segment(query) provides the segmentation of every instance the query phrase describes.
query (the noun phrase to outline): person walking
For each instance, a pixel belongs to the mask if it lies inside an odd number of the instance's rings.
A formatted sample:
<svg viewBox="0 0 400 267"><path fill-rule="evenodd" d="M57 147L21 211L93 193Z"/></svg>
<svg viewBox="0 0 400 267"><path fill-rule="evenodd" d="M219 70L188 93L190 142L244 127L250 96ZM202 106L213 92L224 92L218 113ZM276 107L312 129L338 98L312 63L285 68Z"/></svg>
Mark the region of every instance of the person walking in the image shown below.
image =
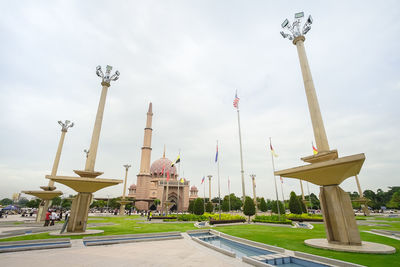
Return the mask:
<svg viewBox="0 0 400 267"><path fill-rule="evenodd" d="M53 210L51 213L50 217L51 223L50 221L50 226L53 226L56 219L57 219L57 215L55 211Z"/></svg>
<svg viewBox="0 0 400 267"><path fill-rule="evenodd" d="M50 216L51 214L49 209L46 213L45 217L45 221L44 226L49 226L50 218Z"/></svg>

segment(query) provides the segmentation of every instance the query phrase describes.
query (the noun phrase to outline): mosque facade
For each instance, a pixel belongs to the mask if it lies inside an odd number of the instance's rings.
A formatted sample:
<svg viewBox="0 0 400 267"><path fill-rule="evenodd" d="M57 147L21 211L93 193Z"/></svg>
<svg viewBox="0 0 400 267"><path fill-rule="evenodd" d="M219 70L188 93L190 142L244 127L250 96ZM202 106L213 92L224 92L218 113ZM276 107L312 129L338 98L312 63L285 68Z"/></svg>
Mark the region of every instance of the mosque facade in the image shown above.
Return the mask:
<svg viewBox="0 0 400 267"><path fill-rule="evenodd" d="M137 176L137 184L132 184L129 188L129 195L127 196L135 199L135 207L139 210L157 210L163 212L167 209L171 211L188 211L189 201L197 198L198 190L194 185L189 190L190 182L184 178L179 177L176 166L172 166L172 161L165 157L165 149L162 157L154 162L150 165L151 160L152 120L152 103L150 103L147 115L146 127L145 127L143 147L142 148L140 170Z"/></svg>

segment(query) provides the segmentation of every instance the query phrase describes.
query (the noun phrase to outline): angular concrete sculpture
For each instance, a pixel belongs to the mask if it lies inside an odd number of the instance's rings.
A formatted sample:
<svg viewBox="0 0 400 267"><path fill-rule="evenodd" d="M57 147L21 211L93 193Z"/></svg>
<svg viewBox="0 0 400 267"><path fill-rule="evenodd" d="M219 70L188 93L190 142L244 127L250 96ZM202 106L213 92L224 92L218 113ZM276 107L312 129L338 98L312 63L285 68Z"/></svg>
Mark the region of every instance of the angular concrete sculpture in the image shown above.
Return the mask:
<svg viewBox="0 0 400 267"><path fill-rule="evenodd" d="M283 177L295 178L311 182L320 186L320 198L327 238L324 247L330 249L330 244L352 247L353 246L361 246L362 244L349 195L338 186L345 180L352 176L358 175L364 162L365 158L365 154L360 154L339 158L337 150L330 150L314 85L304 46L305 37L304 36L310 29L313 21L310 15L302 28L300 28L301 20L304 16L303 12L295 14L295 20L291 26L287 19L283 22L282 27L287 29L293 34L280 33L285 38L289 38L297 48L311 120L315 139L318 151L316 155L306 157L301 160L311 164L285 170L277 171L274 174ZM305 243L313 246L313 241L309 242L306 239Z"/></svg>
<svg viewBox="0 0 400 267"><path fill-rule="evenodd" d="M85 232L87 223L89 207L93 197L93 193L103 188L121 183L122 183L122 180L98 178L95 178L104 173L95 171L94 170L102 123L107 93L111 81L115 81L119 78L119 74L118 70L114 75L111 76L112 67L107 65L105 76L103 73L99 65L96 69L96 74L102 78L102 90L98 108L89 151L86 161L85 170L75 170L73 171L81 177L60 176L52 175L48 175L45 177L55 182L63 184L73 189L78 192L72 203L70 219L67 228L67 232L74 233Z"/></svg>
<svg viewBox="0 0 400 267"><path fill-rule="evenodd" d="M54 181L50 180L47 186L39 187L45 191L36 190L38 191L22 191L22 193L32 195L42 200L39 206L37 213L36 222L41 222L45 221L46 212L51 204L51 200L56 197L62 195L62 191L53 191L57 188L54 185ZM53 164L51 175L56 176L58 168L62 150L66 134L69 128L73 127L75 123L71 123L67 119L65 122L59 121L58 122L62 127L61 131L61 135L56 154Z"/></svg>

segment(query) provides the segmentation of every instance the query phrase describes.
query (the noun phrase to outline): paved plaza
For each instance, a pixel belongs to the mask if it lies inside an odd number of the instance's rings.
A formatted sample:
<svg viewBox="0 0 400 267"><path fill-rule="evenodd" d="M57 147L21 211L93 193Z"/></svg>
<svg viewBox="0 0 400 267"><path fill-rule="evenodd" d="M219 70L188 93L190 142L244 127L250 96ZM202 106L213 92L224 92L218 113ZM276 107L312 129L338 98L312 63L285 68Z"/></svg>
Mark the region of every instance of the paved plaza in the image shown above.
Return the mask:
<svg viewBox="0 0 400 267"><path fill-rule="evenodd" d="M81 240L72 240L72 248L42 250L19 252L5 253L1 255L1 265L4 266L74 266L251 266L238 259L227 256L202 246L192 241L186 234L184 239L174 240L143 242L124 244L101 246L85 247Z"/></svg>

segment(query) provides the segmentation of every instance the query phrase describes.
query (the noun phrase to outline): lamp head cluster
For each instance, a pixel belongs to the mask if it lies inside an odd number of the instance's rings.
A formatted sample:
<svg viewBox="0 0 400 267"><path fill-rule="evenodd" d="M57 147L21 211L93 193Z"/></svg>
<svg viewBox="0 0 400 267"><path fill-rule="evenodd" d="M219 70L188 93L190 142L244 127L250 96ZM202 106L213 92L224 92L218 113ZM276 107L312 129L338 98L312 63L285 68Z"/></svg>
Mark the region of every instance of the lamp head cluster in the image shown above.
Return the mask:
<svg viewBox="0 0 400 267"><path fill-rule="evenodd" d="M127 164L122 166L125 167L126 171L132 166Z"/></svg>
<svg viewBox="0 0 400 267"><path fill-rule="evenodd" d="M302 36L308 33L308 32L311 28L311 24L314 22L310 14L309 16L303 26L304 27L301 27L301 23L303 18L304 18L304 12L298 12L300 13L295 13L294 20L293 24L290 24L289 20L287 19L281 24L282 28L287 30L291 33L286 33L283 31L280 32L283 38L289 38L287 39L292 40L297 37Z"/></svg>
<svg viewBox="0 0 400 267"><path fill-rule="evenodd" d="M112 66L108 65L106 66L106 70L105 74L104 74L100 65L96 67L96 72L97 76L101 77L102 78L102 82L109 83L111 82L109 81L114 81L118 80L119 76L120 76L120 72L117 70L112 76L111 74Z"/></svg>
<svg viewBox="0 0 400 267"><path fill-rule="evenodd" d="M70 128L74 126L74 125L73 121L72 123L68 120L67 120L63 123L62 121L58 121L58 122L62 127L62 132L67 132L68 128Z"/></svg>

